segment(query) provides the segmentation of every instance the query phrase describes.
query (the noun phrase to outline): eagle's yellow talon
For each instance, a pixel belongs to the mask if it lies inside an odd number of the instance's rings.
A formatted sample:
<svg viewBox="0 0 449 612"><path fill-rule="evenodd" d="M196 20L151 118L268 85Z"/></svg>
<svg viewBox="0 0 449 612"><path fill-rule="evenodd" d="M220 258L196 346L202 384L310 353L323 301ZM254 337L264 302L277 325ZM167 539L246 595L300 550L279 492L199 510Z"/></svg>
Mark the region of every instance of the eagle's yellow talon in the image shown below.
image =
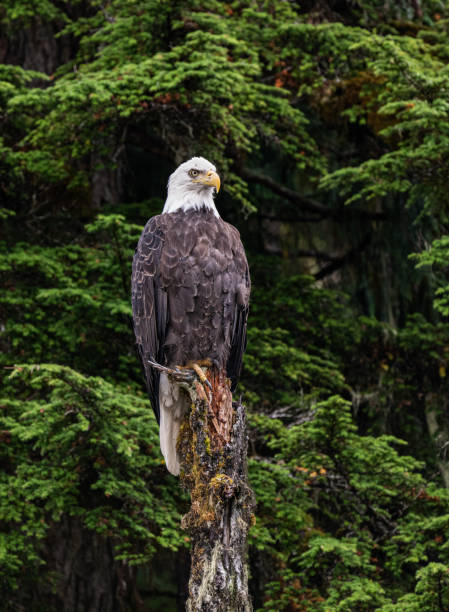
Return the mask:
<svg viewBox="0 0 449 612"><path fill-rule="evenodd" d="M203 385L206 384L211 388L211 385L204 372L201 367L197 364L193 362L192 367L192 368L196 373Z"/></svg>
<svg viewBox="0 0 449 612"><path fill-rule="evenodd" d="M206 392L206 395L208 399L209 403L211 403L212 399L212 386L206 375L201 367L196 363L191 363L191 367L198 377L203 386L204 387L208 387L210 392Z"/></svg>

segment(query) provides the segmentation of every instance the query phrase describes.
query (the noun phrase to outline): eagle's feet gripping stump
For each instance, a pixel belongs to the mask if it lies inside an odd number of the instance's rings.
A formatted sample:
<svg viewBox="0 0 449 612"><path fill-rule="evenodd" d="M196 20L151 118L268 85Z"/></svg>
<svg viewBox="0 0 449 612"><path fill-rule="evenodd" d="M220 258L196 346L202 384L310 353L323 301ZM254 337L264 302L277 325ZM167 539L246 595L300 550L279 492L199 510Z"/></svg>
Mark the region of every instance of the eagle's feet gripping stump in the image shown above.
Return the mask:
<svg viewBox="0 0 449 612"><path fill-rule="evenodd" d="M203 369L199 364L190 362L188 366L179 366L171 367L163 366L155 362L148 360L150 366L166 374L181 386L184 386L193 400L192 392L197 393L203 391L205 399L208 405L208 416L211 429L214 433L214 437L218 440L220 445L229 441L230 429L232 418L232 398L228 387L229 398L229 402L225 402L229 409L224 411L227 418L222 418L221 414L222 410L221 402L216 406L215 397L216 386L214 387L208 379ZM199 388L194 386L196 380L199 384ZM218 393L218 398L220 398L220 393Z"/></svg>
<svg viewBox="0 0 449 612"><path fill-rule="evenodd" d="M201 382L209 402L209 404L212 400L211 394L212 390L212 386L201 367L198 364L194 363L190 367L177 366L170 368L159 364L150 360L147 360L150 366L160 371L165 373L179 384L191 385L197 378Z"/></svg>

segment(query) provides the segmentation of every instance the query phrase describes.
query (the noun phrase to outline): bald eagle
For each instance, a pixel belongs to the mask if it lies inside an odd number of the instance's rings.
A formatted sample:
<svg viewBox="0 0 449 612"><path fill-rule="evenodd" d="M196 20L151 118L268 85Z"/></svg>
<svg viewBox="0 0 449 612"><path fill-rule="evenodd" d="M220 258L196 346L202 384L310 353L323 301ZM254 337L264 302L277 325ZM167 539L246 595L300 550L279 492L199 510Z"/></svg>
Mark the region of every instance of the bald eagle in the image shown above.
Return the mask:
<svg viewBox="0 0 449 612"><path fill-rule="evenodd" d="M195 157L180 165L169 178L167 198L162 213L149 219L138 243L133 261L132 280L132 303L134 328L139 355L142 362L148 394L160 428L160 445L168 470L175 475L179 474L180 466L176 445L181 422L190 404L174 379L165 372L155 368L154 364L170 367L193 367L197 372L199 366L203 366L214 384L213 393L225 409L232 412L232 393L239 379L246 342L246 332L250 287L250 279L247 261L239 233L236 228L222 220L214 204L214 195L220 189L220 179L213 164L201 157Z"/></svg>

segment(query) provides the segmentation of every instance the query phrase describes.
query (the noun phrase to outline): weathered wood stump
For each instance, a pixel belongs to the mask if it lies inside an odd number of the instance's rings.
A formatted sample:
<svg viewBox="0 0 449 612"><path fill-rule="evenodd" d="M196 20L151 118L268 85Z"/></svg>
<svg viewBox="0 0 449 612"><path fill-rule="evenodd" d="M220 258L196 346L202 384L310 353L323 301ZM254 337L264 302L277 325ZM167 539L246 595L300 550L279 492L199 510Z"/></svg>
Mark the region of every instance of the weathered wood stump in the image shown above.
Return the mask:
<svg viewBox="0 0 449 612"><path fill-rule="evenodd" d="M182 518L182 526L191 537L191 571L189 583L189 596L186 606L187 612L251 612L252 606L248 591L247 554L247 537L253 514L254 497L247 480L247 442L245 409L239 402L233 404L229 396L227 415L213 410L214 406L200 381L182 385L191 397L191 409L184 420L178 440L178 449L181 456L181 483L191 494L191 510Z"/></svg>

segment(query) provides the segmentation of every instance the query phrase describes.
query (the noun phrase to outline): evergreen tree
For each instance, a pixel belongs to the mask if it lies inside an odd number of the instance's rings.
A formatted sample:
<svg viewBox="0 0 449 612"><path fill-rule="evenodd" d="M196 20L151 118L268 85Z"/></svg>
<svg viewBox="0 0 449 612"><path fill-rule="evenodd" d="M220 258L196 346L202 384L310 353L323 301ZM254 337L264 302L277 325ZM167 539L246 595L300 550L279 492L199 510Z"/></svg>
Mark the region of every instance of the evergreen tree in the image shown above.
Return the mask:
<svg viewBox="0 0 449 612"><path fill-rule="evenodd" d="M241 386L250 419L250 478L257 500L250 550L251 584L255 610L440 611L449 606L447 529L449 525L448 398L448 260L446 189L448 164L449 12L446 2L360 0L354 3L197 0L65 3L6 0L0 9L0 284L0 360L3 381L0 400L0 598L13 610L97 609L101 598L106 609L183 609L187 540L179 521L189 504L176 479L167 474L158 449L157 428L144 390L131 331L129 281L132 252L146 218L161 211L167 177L177 163L198 153L215 161L225 189L217 201L223 217L238 225L249 256L253 285L247 349Z"/></svg>

